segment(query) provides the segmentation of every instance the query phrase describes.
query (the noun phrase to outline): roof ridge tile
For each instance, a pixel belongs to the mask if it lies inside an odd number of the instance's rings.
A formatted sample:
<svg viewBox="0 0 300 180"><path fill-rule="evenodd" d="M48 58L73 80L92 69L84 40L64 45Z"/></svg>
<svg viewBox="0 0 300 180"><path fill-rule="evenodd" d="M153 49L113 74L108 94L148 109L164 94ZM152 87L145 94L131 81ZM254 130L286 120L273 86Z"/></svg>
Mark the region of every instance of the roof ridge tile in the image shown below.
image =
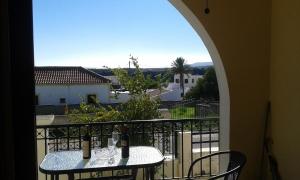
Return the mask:
<svg viewBox="0 0 300 180"><path fill-rule="evenodd" d="M99 84L108 83L111 81L110 80L92 71L87 69L80 66L38 66L34 68L35 76L35 81L37 85L44 84Z"/></svg>

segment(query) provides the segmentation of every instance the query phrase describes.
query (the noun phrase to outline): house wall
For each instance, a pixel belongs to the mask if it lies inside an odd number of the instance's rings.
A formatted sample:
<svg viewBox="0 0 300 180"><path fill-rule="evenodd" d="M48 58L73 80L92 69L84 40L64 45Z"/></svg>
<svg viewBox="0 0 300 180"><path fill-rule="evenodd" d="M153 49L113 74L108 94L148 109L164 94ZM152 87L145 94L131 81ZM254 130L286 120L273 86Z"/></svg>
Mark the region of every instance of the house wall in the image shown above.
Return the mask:
<svg viewBox="0 0 300 180"><path fill-rule="evenodd" d="M186 87L190 87L188 88L193 87L196 85L197 81L199 78L203 78L203 76L199 75L194 75L188 74L190 75L184 74L184 86ZM177 78L179 81L180 82L180 76L179 74L175 74L174 77L174 83L176 83L176 80ZM185 83L185 79L188 79L188 83ZM194 79L194 83L192 83L192 79ZM179 83L177 83L177 84L181 84Z"/></svg>
<svg viewBox="0 0 300 180"><path fill-rule="evenodd" d="M193 0L183 0L188 7L197 17L203 25L217 48L223 63L227 78L229 88L230 102L230 149L240 150L246 154L248 161L242 173L241 179L248 179L250 180L259 179L260 175L260 163L262 151L263 135L263 125L265 117L265 111L269 96L269 71L270 49L270 38L271 0L255 0L247 1L233 0L229 1L209 0L210 15L204 14L205 5L205 1Z"/></svg>
<svg viewBox="0 0 300 180"><path fill-rule="evenodd" d="M272 0L272 20L271 41L270 84L271 110L271 122L273 143L273 150L278 162L279 169L282 179L291 180L299 179L300 145L300 133L299 129L300 125L299 115L300 105L300 81L299 77L300 67L300 1L294 0Z"/></svg>
<svg viewBox="0 0 300 180"><path fill-rule="evenodd" d="M96 84L98 85L36 85L35 89L38 96L39 101L39 105L61 105L59 101L61 97L62 98L66 98L66 103L69 104L79 104L83 101L82 100L86 101L87 99L87 95L90 94L96 94L97 97L100 103L110 103L110 86L107 84L100 84L102 85Z"/></svg>

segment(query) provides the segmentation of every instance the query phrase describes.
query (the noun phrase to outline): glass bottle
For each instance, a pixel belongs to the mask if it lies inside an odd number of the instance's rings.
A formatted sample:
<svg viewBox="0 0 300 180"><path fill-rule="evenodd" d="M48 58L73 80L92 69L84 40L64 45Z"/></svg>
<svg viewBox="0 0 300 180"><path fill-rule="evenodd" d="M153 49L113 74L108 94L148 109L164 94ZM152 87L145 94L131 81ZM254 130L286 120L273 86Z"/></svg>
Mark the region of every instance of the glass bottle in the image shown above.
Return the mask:
<svg viewBox="0 0 300 180"><path fill-rule="evenodd" d="M89 131L89 126L86 126L86 132L84 136L83 135L82 147L83 155L83 159L87 159L91 158L91 137Z"/></svg>
<svg viewBox="0 0 300 180"><path fill-rule="evenodd" d="M128 127L126 126L122 126L121 129L121 146L122 158L128 158L129 156L129 140Z"/></svg>

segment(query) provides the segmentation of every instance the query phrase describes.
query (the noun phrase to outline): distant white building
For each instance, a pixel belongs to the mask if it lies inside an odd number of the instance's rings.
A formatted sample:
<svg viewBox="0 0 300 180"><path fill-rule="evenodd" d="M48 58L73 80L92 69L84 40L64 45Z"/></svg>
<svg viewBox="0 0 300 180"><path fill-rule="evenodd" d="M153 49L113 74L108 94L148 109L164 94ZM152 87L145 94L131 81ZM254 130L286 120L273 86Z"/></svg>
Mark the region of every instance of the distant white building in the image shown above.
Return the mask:
<svg viewBox="0 0 300 180"><path fill-rule="evenodd" d="M184 87L188 89L190 89L190 88L195 86L198 80L198 79L203 78L203 75L196 75L188 74L184 74L183 83L184 81ZM175 74L174 77L174 83L179 85L180 87L180 76L179 74Z"/></svg>
<svg viewBox="0 0 300 180"><path fill-rule="evenodd" d="M175 74L174 77L174 81L173 83L169 83L168 86L162 94L161 92L160 99L163 101L178 101L182 100L182 91L180 85L180 76L179 74ZM186 94L192 87L196 86L198 79L203 78L203 77L204 76L200 75L184 74L184 79L183 79L185 91Z"/></svg>
<svg viewBox="0 0 300 180"><path fill-rule="evenodd" d="M104 104L111 103L110 92L110 80L100 75L93 72L82 67L35 67L35 83L36 105L54 105L75 104L79 104L83 101L88 103L92 103L96 100Z"/></svg>

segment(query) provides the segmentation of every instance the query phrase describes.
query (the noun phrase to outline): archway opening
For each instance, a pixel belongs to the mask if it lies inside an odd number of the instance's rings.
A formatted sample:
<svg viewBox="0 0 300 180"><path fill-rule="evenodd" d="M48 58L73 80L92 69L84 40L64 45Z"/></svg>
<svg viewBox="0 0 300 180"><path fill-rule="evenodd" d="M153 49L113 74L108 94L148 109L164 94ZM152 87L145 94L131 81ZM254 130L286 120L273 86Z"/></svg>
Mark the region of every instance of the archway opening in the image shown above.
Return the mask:
<svg viewBox="0 0 300 180"><path fill-rule="evenodd" d="M172 0L170 1L174 6L186 19L192 26L197 33L201 38L206 46L214 63L216 71L220 96L220 132L219 136L220 142L220 149L222 150L229 149L229 94L227 82L226 75L220 56L213 42L199 20L197 18L185 5L182 1ZM155 141L163 141L157 144L158 149L162 147L163 152L165 155L165 142L167 142L165 136L169 137L169 145L173 147L180 147L176 150L170 149L172 162L175 162L181 147L181 151L182 159L183 157L184 141L183 136L185 136L184 133L188 134L188 132L184 132L185 130L185 122L180 125L180 129L176 131L171 131L170 134L164 132L165 129L169 129L176 128L177 124L170 121L162 121L156 126L161 126L163 133L157 132L158 137L153 138L152 144L155 145ZM55 100L55 103L63 104L64 112L68 111L67 102L73 98L68 95L65 97L59 97L59 101L57 101L57 97L53 98L53 96L46 96L50 101ZM42 125L37 127L44 131L39 133L43 133L47 136L59 137L61 141L63 139L57 134L61 133L64 135L70 133L69 130L65 131L63 130L57 133L49 129L45 130L45 126ZM94 99L102 97L103 91L99 89L100 94L97 94L97 92L88 92L86 96L87 104L95 104L95 103ZM51 146L37 147L42 148L44 152L55 151L55 147L57 149L64 150L65 147L70 148L68 143L66 147L62 144L54 144L51 150ZM51 89L54 87L51 87L45 90L45 84L35 90L40 93L49 92L53 93L58 91ZM83 69L78 67L71 69L77 72L77 71L83 74L91 74L90 70ZM53 69L49 68L42 71L61 71L61 69L57 67ZM36 98L36 103L39 104L42 100L42 95L38 95ZM139 129L148 126L140 121L141 125L133 128ZM67 85L68 92L73 91L73 85ZM80 150L80 135L79 138L79 143L75 143L74 148L78 147ZM109 82L100 78L100 76L96 76L101 83L105 82ZM189 166L185 166L181 162L182 172ZM178 146L179 140L173 140L177 138L181 139L181 146L182 147ZM194 133L191 129L195 127L190 124L190 134ZM150 127L151 131L153 132L155 128ZM113 123L109 125L112 127L116 124ZM90 87L88 89L94 89L97 87ZM164 171L165 166L163 166L161 171ZM171 126L165 126L170 122ZM142 138L148 138L145 134ZM191 135L189 139L193 139L193 135ZM189 155L194 156L192 151ZM130 56L131 59L135 59L135 57ZM126 93L120 92L119 93L124 95ZM188 120L188 123L195 123ZM66 129L72 129L73 127L69 127ZM193 151L193 146L189 149ZM184 176L183 172L182 174L178 176ZM113 81L113 78L108 80ZM212 151L210 147L209 152ZM75 89L81 89L76 87ZM109 93L108 97L103 97L108 99ZM134 118L129 120L135 120ZM179 120L183 122L181 118ZM82 130L79 128L79 132ZM123 101L127 101L126 97L125 100ZM89 103L93 101L94 103ZM93 97L93 100L90 98ZM110 129L111 132L113 129ZM65 74L61 74L64 76ZM110 99L108 101L112 101ZM207 137L211 137L210 135ZM201 150L202 154L202 147Z"/></svg>

